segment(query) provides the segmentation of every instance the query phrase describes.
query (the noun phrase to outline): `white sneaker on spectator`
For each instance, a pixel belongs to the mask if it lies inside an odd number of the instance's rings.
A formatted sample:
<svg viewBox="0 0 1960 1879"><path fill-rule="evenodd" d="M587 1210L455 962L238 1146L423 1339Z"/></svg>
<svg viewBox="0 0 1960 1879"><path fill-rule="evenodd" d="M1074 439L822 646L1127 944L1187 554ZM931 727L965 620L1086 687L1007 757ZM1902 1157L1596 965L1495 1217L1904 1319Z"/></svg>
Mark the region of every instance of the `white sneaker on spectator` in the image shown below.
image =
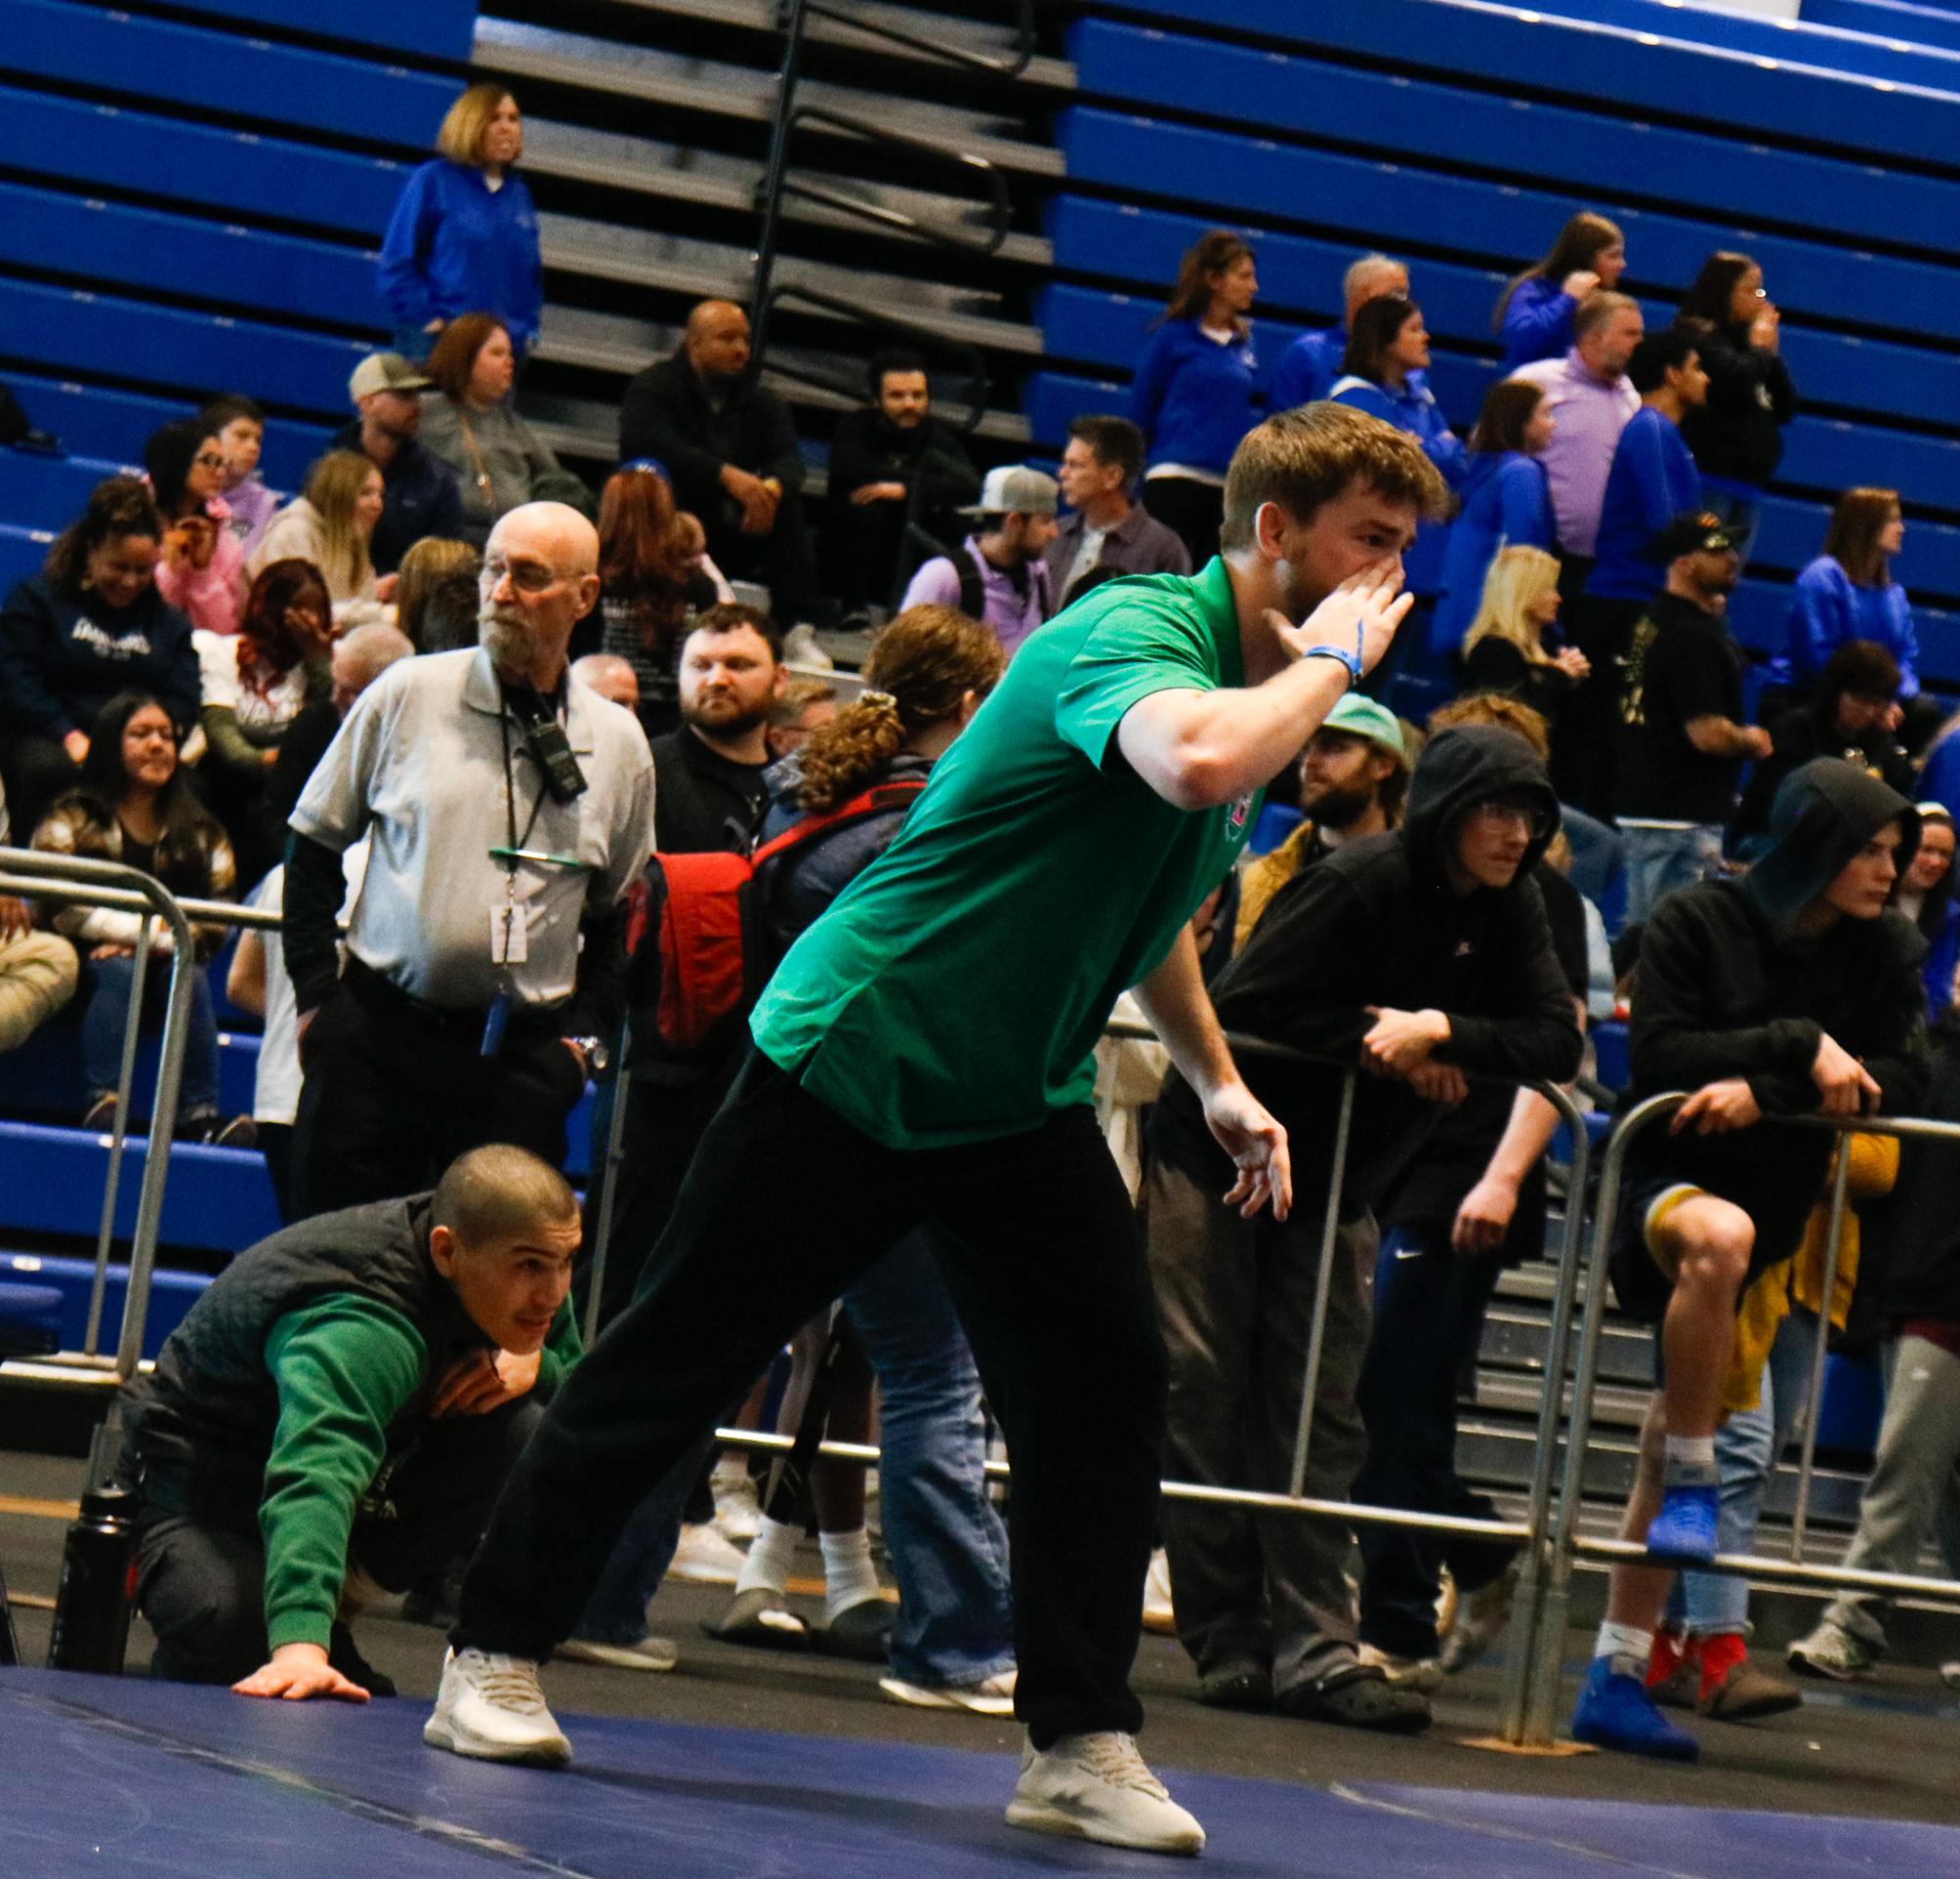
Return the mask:
<svg viewBox="0 0 1960 1879"><path fill-rule="evenodd" d="M745 1546L756 1537L760 1518L760 1509L756 1487L752 1477L744 1471L734 1477L717 1476L713 1483L715 1506L715 1526L731 1544Z"/></svg>
<svg viewBox="0 0 1960 1879"><path fill-rule="evenodd" d="M568 1639L557 1648L556 1656L581 1662L627 1669L651 1672L672 1671L678 1662L677 1648L671 1640L649 1635L629 1646L577 1638Z"/></svg>
<svg viewBox="0 0 1960 1879"><path fill-rule="evenodd" d="M1195 1855L1203 1849L1207 1835L1197 1819L1173 1801L1143 1760L1130 1736L1110 1731L1064 1736L1044 1752L1025 1745L1022 1771L1004 1817L1011 1826L1145 1851Z"/></svg>
<svg viewBox="0 0 1960 1879"><path fill-rule="evenodd" d="M737 1582L744 1562L744 1555L713 1524L683 1525L675 1553L667 1570L667 1576L692 1582L732 1585Z"/></svg>
<svg viewBox="0 0 1960 1879"><path fill-rule="evenodd" d="M468 1649L447 1655L435 1709L423 1731L424 1743L466 1757L556 1766L570 1762L571 1747L549 1710L538 1682L538 1665L533 1660Z"/></svg>
<svg viewBox="0 0 1960 1879"><path fill-rule="evenodd" d="M1438 1661L1444 1675L1457 1676L1480 1660L1503 1633L1510 1618L1522 1566L1520 1556L1495 1579L1465 1598L1458 1597L1454 1603L1451 1625L1438 1627L1441 1642Z"/></svg>
<svg viewBox="0 0 1960 1879"><path fill-rule="evenodd" d="M879 1687L890 1702L910 1707L962 1710L987 1716L1007 1716L1013 1713L1016 1671L1008 1670L973 1684L930 1686L917 1685L889 1675L879 1678Z"/></svg>
<svg viewBox="0 0 1960 1879"><path fill-rule="evenodd" d="M1142 1613L1142 1625L1145 1630L1161 1635L1175 1635L1175 1621L1167 1550L1158 1547L1152 1554L1145 1583Z"/></svg>

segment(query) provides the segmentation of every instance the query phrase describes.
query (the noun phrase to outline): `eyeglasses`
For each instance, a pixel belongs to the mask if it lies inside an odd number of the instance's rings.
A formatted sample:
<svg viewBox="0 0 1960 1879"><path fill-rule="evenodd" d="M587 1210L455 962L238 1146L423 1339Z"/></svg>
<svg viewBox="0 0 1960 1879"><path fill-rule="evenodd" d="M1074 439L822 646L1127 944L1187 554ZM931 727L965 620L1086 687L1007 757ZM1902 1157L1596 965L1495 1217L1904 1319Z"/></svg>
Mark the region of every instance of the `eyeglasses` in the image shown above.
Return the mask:
<svg viewBox="0 0 1960 1879"><path fill-rule="evenodd" d="M543 594L557 584L560 578L553 570L540 563L524 562L514 565L499 560L485 562L479 577L480 587L484 592L493 591L507 574L512 585L518 592L529 595Z"/></svg>
<svg viewBox="0 0 1960 1879"><path fill-rule="evenodd" d="M1486 824L1494 826L1520 826L1535 838L1546 831L1547 816L1541 804L1503 798L1493 798L1476 804L1470 813Z"/></svg>

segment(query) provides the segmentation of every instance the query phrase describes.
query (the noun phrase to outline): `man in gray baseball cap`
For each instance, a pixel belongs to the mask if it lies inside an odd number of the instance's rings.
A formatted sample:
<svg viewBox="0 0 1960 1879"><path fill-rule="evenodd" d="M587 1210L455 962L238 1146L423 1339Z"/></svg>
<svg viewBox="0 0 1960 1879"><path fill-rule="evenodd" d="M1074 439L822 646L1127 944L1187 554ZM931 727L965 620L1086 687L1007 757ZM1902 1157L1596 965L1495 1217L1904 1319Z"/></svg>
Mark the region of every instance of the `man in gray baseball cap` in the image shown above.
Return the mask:
<svg viewBox="0 0 1960 1879"><path fill-rule="evenodd" d="M397 352L378 352L362 359L349 377L349 395L359 416L334 437L333 447L362 454L381 470L384 480L384 508L371 539L370 554L378 575L395 574L406 550L423 537L457 537L460 523L460 496L453 471L419 445L420 394L434 383L423 370Z"/></svg>
<svg viewBox="0 0 1960 1879"><path fill-rule="evenodd" d="M934 603L956 607L991 627L1010 655L1054 610L1052 582L1042 555L1058 532L1059 484L1044 472L1027 465L1003 465L987 471L979 504L963 511L976 525L955 555L935 557L919 567L905 593L900 606Z"/></svg>

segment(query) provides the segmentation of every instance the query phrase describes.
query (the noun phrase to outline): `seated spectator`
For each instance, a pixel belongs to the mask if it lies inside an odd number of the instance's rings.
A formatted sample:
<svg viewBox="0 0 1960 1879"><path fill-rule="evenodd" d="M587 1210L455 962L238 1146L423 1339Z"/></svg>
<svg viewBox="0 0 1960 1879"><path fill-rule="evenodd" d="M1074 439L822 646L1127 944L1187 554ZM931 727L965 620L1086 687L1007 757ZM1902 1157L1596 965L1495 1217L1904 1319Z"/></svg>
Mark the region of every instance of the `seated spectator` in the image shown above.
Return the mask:
<svg viewBox="0 0 1960 1879"><path fill-rule="evenodd" d="M1829 755L1853 763L1904 795L1913 788L1914 769L1897 741L1899 669L1888 650L1875 643L1855 640L1839 645L1826 660L1820 681L1809 699L1787 710L1770 726L1771 751L1756 763L1731 826L1738 845L1767 830L1771 803L1785 777L1816 756Z"/></svg>
<svg viewBox="0 0 1960 1879"><path fill-rule="evenodd" d="M1936 1025L1948 1014L1955 1000L1956 973L1960 973L1960 902L1956 901L1956 818L1940 802L1925 801L1918 804L1922 839L1910 864L1899 877L1891 904L1916 926L1929 947L1921 973L1927 989L1930 1021Z"/></svg>
<svg viewBox="0 0 1960 1879"><path fill-rule="evenodd" d="M615 654L599 652L586 654L571 662L571 677L609 701L635 712L641 700L637 677L631 664Z"/></svg>
<svg viewBox="0 0 1960 1879"><path fill-rule="evenodd" d="M368 549L384 504L383 474L361 453L333 449L320 458L309 471L305 493L280 510L263 538L249 568L255 578L273 562L296 558L310 563L324 576L336 625L344 628L381 617L382 601L393 596L395 579L388 576L384 597Z"/></svg>
<svg viewBox="0 0 1960 1879"><path fill-rule="evenodd" d="M1311 1053L1325 1065L1244 1057L1250 1086L1299 1144L1329 1139L1350 1065L1368 1071L1355 1092L1305 1493L1345 1500L1363 1455L1354 1392L1368 1332L1361 1258L1372 1252L1371 1210L1391 1176L1421 1150L1445 1105L1464 1099L1469 1071L1521 1080L1573 1074L1582 1045L1532 869L1557 830L1557 806L1540 761L1514 732L1477 725L1435 737L1416 763L1401 830L1345 844L1277 896L1212 991L1225 1030ZM1173 1073L1152 1119L1145 1215L1151 1272L1171 1367L1166 1468L1176 1479L1287 1491L1329 1190L1322 1157L1309 1152L1296 1164L1293 1208L1284 1220L1246 1219L1224 1201L1230 1166L1186 1080ZM1413 1731L1431 1719L1427 1698L1360 1657L1346 1523L1170 1502L1163 1511L1179 1638L1199 1668L1202 1701L1377 1729Z"/></svg>
<svg viewBox="0 0 1960 1879"><path fill-rule="evenodd" d="M1706 1565L1716 1553L1719 1504L1714 1440L1736 1339L1736 1303L1753 1278L1795 1252L1833 1152L1830 1132L1776 1125L1778 1114L1853 1118L1866 1113L1911 1113L1926 1077L1924 1000L1918 968L1924 942L1886 901L1918 838L1917 812L1886 785L1836 759L1820 757L1786 779L1772 807L1770 847L1740 881L1703 881L1661 902L1646 927L1631 995L1630 1073L1620 1113L1658 1091L1692 1090L1666 1129L1649 1128L1630 1149L1614 1234L1611 1274L1622 1308L1658 1323L1664 1379L1650 1404L1620 1537L1647 1547L1649 1561L1613 1566L1606 1614L1571 1727L1577 1740L1647 1757L1694 1760L1699 1745L1659 1713L1643 1685L1675 1566Z"/></svg>
<svg viewBox="0 0 1960 1879"><path fill-rule="evenodd" d="M56 800L34 833L34 848L122 863L151 876L182 899L227 897L236 884L231 846L218 823L202 806L177 755L177 734L168 712L154 699L131 690L113 697L93 723L78 787ZM91 990L81 1027L88 1094L82 1128L105 1132L116 1127L123 1040L135 983L135 947L145 922L152 922L149 967L144 988L144 1029L155 1032L163 1022L173 937L156 915L72 905L53 912L51 923L85 954ZM176 1132L184 1139L249 1147L253 1138L249 1118L220 1118L216 1030L208 979L194 969ZM196 928L200 963L215 954L226 936L222 927Z"/></svg>
<svg viewBox="0 0 1960 1879"><path fill-rule="evenodd" d="M149 491L137 479L117 477L97 485L82 515L51 545L40 576L16 584L0 612L0 761L15 818L24 833L31 830L54 797L77 786L92 724L106 703L124 689L139 689L163 701L181 741L197 726L200 703L198 663L189 621L158 594L154 578L165 528Z"/></svg>
<svg viewBox="0 0 1960 1879"><path fill-rule="evenodd" d="M201 418L168 424L148 439L144 455L147 476L165 525L164 550L156 568L156 585L163 599L188 616L194 628L224 635L237 632L246 586L244 555L228 530L229 511L219 495L225 460L215 433L207 429Z"/></svg>
<svg viewBox="0 0 1960 1879"><path fill-rule="evenodd" d="M369 543L370 557L379 576L396 574L411 546L426 538L457 539L462 521L461 498L454 472L419 442L423 394L436 382L399 353L376 353L360 361L349 379L349 395L359 416L332 438L332 449L363 455L383 477L383 505Z"/></svg>
<svg viewBox="0 0 1960 1879"><path fill-rule="evenodd" d="M1761 502L1783 455L1782 429L1795 412L1795 393L1791 375L1780 356L1780 312L1767 298L1761 267L1745 254L1719 251L1708 258L1677 309L1676 323L1692 334L1710 382L1706 402L1684 418L1683 433L1702 473L1704 504L1722 518L1737 542L1740 563L1746 565L1759 522Z"/></svg>
<svg viewBox="0 0 1960 1879"><path fill-rule="evenodd" d="M1899 699L1909 706L1920 696L1917 638L1910 603L1901 585L1890 578L1890 558L1903 548L1905 529L1896 491L1858 487L1840 494L1835 506L1822 552L1797 575L1784 656L1773 663L1772 676L1802 690L1813 684L1837 646L1854 640L1879 644L1890 653L1900 669Z"/></svg>
<svg viewBox="0 0 1960 1879"><path fill-rule="evenodd" d="M832 682L810 677L790 677L765 727L765 741L772 760L779 762L798 750L813 733L834 720L837 713L837 691Z"/></svg>
<svg viewBox="0 0 1960 1879"><path fill-rule="evenodd" d="M627 661L637 675L641 723L650 739L673 732L679 722L677 658L687 617L716 604L720 596L710 576L691 565L689 518L675 508L671 485L662 466L644 459L627 465L606 480L599 506L601 597L593 618L599 621L598 648Z"/></svg>
<svg viewBox="0 0 1960 1879"><path fill-rule="evenodd" d="M562 467L552 452L508 402L514 382L515 355L508 327L489 313L469 313L450 321L430 355L425 368L434 388L422 395L419 444L454 473L460 496L460 517L454 531L481 551L496 521L508 511L529 502L559 501L590 514L593 505L584 483Z"/></svg>
<svg viewBox="0 0 1960 1879"><path fill-rule="evenodd" d="M580 1232L577 1197L558 1173L523 1149L500 1143L459 1156L431 1194L319 1216L239 1254L165 1344L154 1373L124 1385L124 1470L140 1482L137 1603L156 1634L155 1673L184 1682L228 1683L243 1696L364 1700L394 1692L357 1652L348 1620L366 1605L469 1553L538 1415L534 1400L551 1395L581 1348L566 1298Z"/></svg>
<svg viewBox="0 0 1960 1879"><path fill-rule="evenodd" d="M1636 626L1620 682L1616 809L1626 847L1628 924L1646 920L1664 895L1714 873L1722 864L1725 828L1733 814L1743 762L1771 754L1771 733L1744 722L1741 650L1726 627L1729 598L1741 574L1734 542L1712 511L1677 516L1656 542L1656 555L1667 566L1666 586Z"/></svg>
<svg viewBox="0 0 1960 1879"><path fill-rule="evenodd" d="M1239 441L1258 421L1259 373L1249 315L1259 289L1254 253L1237 234L1213 229L1185 252L1172 293L1133 372L1130 415L1145 438L1148 457L1142 497L1149 511L1183 540L1193 567L1203 567L1219 551L1226 470Z"/></svg>
<svg viewBox="0 0 1960 1879"><path fill-rule="evenodd" d="M955 554L929 560L917 570L903 597L901 611L924 603L953 607L990 626L1010 657L1028 636L1055 613L1049 570L1042 556L1057 535L1058 484L1042 471L1012 464L988 470L978 506L969 512L976 526Z"/></svg>
<svg viewBox="0 0 1960 1879"><path fill-rule="evenodd" d="M308 702L282 738L266 788L267 810L287 820L356 699L390 665L414 653L415 648L403 632L379 621L351 629L334 642L330 656L330 696Z"/></svg>
<svg viewBox="0 0 1960 1879"><path fill-rule="evenodd" d="M74 996L80 967L72 944L57 934L36 931L32 911L18 897L0 894L0 1055L19 1046ZM13 839L4 790L0 790L0 847L12 846Z"/></svg>
<svg viewBox="0 0 1960 1879"><path fill-rule="evenodd" d="M734 603L736 597L732 585L708 554L705 530L698 517L682 509L677 520L684 551L686 567L690 577L700 576L713 590L715 602L723 604Z"/></svg>
<svg viewBox="0 0 1960 1879"><path fill-rule="evenodd" d="M1181 539L1133 501L1133 491L1143 466L1143 438L1135 426L1122 417L1088 415L1075 418L1059 468L1060 497L1074 509L1044 553L1055 611L1102 580L1127 574L1190 574L1190 556Z"/></svg>
<svg viewBox="0 0 1960 1879"><path fill-rule="evenodd" d="M815 565L800 503L804 466L789 410L779 396L749 373L749 322L742 309L727 301L705 301L692 310L681 349L639 373L628 385L620 414L619 444L622 461L650 457L664 466L677 505L699 519L712 559L734 580L756 580L769 588L776 617L793 621L813 615L817 604Z"/></svg>
<svg viewBox="0 0 1960 1879"><path fill-rule="evenodd" d="M266 420L263 408L255 400L238 394L225 394L210 402L196 419L208 435L215 435L225 462L217 494L229 512L225 526L243 556L248 561L279 505L276 495L266 486L259 472Z"/></svg>
<svg viewBox="0 0 1960 1879"><path fill-rule="evenodd" d="M1573 646L1548 650L1544 636L1557 621L1560 605L1557 557L1534 547L1506 547L1491 563L1484 584L1481 602L1463 645L1462 677L1465 692L1506 694L1520 699L1552 725L1575 686L1585 681L1592 669L1586 655Z"/></svg>
<svg viewBox="0 0 1960 1879"><path fill-rule="evenodd" d="M1486 573L1501 548L1532 548L1555 552L1556 534L1543 455L1556 427L1542 387L1525 380L1506 379L1491 386L1467 444L1460 510L1451 526L1431 631L1431 645L1445 657L1460 651L1481 601Z"/></svg>
<svg viewBox="0 0 1960 1879"><path fill-rule="evenodd" d="M378 263L379 285L396 326L395 350L419 362L428 358L432 337L475 309L501 320L520 358L535 346L543 308L542 262L535 210L526 183L511 169L522 155L522 120L516 101L501 84L491 81L469 85L452 105L437 133L438 158L412 171L390 218Z"/></svg>
<svg viewBox="0 0 1960 1879"><path fill-rule="evenodd" d="M1626 265L1624 238L1618 226L1603 216L1582 211L1568 220L1545 258L1512 280L1499 300L1493 322L1503 339L1502 368L1506 374L1536 361L1560 359L1574 343L1575 318L1580 305L1596 291L1613 292Z"/></svg>
<svg viewBox="0 0 1960 1879"><path fill-rule="evenodd" d="M1360 308L1382 295L1409 298L1410 290L1408 265L1382 254L1372 253L1353 261L1343 275L1344 319L1340 325L1321 331L1304 334L1289 345L1271 373L1268 409L1278 410L1327 398L1344 369L1342 364Z"/></svg>
<svg viewBox="0 0 1960 1879"><path fill-rule="evenodd" d="M833 437L824 540L831 584L848 612L887 604L931 548L918 544L915 530L946 549L961 539L958 513L977 497L980 481L958 430L931 412L931 383L923 358L890 352L873 360L868 375L873 404L842 416Z"/></svg>
<svg viewBox="0 0 1960 1879"><path fill-rule="evenodd" d="M468 543L445 538L426 538L410 546L399 568L395 593L396 624L419 653L445 651L476 644L481 555Z"/></svg>
<svg viewBox="0 0 1960 1879"><path fill-rule="evenodd" d="M765 735L771 713L788 686L781 635L774 622L757 609L737 603L717 605L693 617L681 648L679 662L679 728L650 742L655 771L655 848L662 852L747 851L760 828L769 798L764 774L771 761Z"/></svg>

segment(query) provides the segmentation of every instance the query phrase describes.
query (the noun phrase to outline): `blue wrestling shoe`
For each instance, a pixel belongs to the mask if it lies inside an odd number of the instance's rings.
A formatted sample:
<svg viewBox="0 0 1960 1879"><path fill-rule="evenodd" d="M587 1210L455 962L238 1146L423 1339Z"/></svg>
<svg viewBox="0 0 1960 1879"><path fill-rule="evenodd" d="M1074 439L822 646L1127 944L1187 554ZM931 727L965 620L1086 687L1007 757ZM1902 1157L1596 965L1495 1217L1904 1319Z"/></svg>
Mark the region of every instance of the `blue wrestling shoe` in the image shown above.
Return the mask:
<svg viewBox="0 0 1960 1879"><path fill-rule="evenodd" d="M1698 1742L1662 1715L1636 1675L1613 1671L1613 1660L1601 1657L1594 1659L1573 1714L1570 1733L1577 1742L1654 1759L1687 1761L1698 1759Z"/></svg>
<svg viewBox="0 0 1960 1879"><path fill-rule="evenodd" d="M1717 1553L1718 1489L1712 1484L1672 1486L1665 1489L1661 1509L1649 1527L1645 1540L1649 1554L1657 1558L1697 1563L1711 1561Z"/></svg>

